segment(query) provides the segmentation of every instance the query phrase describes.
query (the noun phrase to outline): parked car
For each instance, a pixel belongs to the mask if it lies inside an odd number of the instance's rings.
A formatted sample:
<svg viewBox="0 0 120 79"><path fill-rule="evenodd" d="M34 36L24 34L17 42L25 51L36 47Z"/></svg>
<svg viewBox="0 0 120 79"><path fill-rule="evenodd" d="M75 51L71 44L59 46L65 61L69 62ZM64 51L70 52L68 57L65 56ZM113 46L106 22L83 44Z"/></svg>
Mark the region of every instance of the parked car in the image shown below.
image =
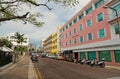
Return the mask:
<svg viewBox="0 0 120 79"><path fill-rule="evenodd" d="M46 53L42 53L41 56L42 58L46 58Z"/></svg>
<svg viewBox="0 0 120 79"><path fill-rule="evenodd" d="M32 62L37 62L38 60L39 55L37 53L33 52L32 54L31 52L31 58Z"/></svg>

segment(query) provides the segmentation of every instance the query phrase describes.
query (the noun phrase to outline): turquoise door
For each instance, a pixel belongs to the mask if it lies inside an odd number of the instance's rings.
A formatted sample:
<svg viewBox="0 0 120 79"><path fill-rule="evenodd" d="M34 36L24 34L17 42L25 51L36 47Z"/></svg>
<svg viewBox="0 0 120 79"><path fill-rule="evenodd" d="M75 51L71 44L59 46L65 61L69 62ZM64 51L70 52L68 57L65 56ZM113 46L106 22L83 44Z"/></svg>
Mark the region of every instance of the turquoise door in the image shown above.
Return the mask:
<svg viewBox="0 0 120 79"><path fill-rule="evenodd" d="M80 59L86 59L86 53L84 52L80 52Z"/></svg>
<svg viewBox="0 0 120 79"><path fill-rule="evenodd" d="M115 58L115 62L119 62L120 64L120 50L115 50L114 52Z"/></svg>
<svg viewBox="0 0 120 79"><path fill-rule="evenodd" d="M96 59L96 52L94 51L90 51L92 52L88 52L88 60L91 60Z"/></svg>
<svg viewBox="0 0 120 79"><path fill-rule="evenodd" d="M111 62L111 55L110 51L99 51L99 60L102 60L102 58L105 58L105 61L110 62Z"/></svg>

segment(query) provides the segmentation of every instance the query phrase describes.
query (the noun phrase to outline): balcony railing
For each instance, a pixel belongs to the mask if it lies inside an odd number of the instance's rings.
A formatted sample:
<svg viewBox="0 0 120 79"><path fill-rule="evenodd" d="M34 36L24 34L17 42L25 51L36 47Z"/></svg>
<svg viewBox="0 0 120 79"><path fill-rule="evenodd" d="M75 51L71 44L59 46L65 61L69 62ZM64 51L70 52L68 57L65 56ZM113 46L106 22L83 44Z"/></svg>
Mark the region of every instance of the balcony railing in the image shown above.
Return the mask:
<svg viewBox="0 0 120 79"><path fill-rule="evenodd" d="M113 0L105 0L105 4L107 4L111 2Z"/></svg>

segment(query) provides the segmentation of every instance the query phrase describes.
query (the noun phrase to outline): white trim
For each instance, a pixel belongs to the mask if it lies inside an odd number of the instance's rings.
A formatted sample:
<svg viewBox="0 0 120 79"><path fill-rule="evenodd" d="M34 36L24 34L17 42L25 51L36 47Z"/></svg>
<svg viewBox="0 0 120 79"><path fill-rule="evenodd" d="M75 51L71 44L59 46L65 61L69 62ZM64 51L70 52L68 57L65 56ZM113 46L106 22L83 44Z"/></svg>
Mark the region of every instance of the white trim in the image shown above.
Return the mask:
<svg viewBox="0 0 120 79"><path fill-rule="evenodd" d="M60 49L63 51L68 50L78 50L85 49L98 48L99 46L99 48L103 47L107 47L114 46L112 47L120 46L120 39L114 39L110 40L102 41L99 42L91 43L77 46L69 47ZM120 49L120 48L119 47L119 49Z"/></svg>
<svg viewBox="0 0 120 79"><path fill-rule="evenodd" d="M120 46L114 46L108 47L110 46L106 47L101 47L88 49L85 49L81 50L83 49L77 50L73 50L73 52L79 52L92 51L98 51L111 50L120 50Z"/></svg>

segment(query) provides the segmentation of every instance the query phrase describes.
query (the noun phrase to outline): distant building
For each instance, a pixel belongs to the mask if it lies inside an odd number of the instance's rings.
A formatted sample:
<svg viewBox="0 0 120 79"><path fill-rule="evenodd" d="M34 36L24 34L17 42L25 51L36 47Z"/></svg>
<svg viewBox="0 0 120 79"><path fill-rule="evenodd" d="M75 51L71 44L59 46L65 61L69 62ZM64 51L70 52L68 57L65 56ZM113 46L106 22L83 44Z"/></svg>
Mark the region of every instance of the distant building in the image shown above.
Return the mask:
<svg viewBox="0 0 120 79"><path fill-rule="evenodd" d="M41 40L40 42L40 46L38 51L41 53L44 52L44 40Z"/></svg>
<svg viewBox="0 0 120 79"><path fill-rule="evenodd" d="M51 35L46 39L44 41L44 52L50 54L52 50L52 35Z"/></svg>
<svg viewBox="0 0 120 79"><path fill-rule="evenodd" d="M36 44L34 43L30 43L29 46L29 51L36 51Z"/></svg>
<svg viewBox="0 0 120 79"><path fill-rule="evenodd" d="M58 26L57 31L53 33L46 39L45 39L43 43L45 44L43 44L44 46L44 52L51 54L57 54L61 52L61 48L60 45L61 47L60 38L61 34L60 33L61 26Z"/></svg>
<svg viewBox="0 0 120 79"><path fill-rule="evenodd" d="M57 39L58 41L57 34L58 36L57 32L54 32L52 35L52 49L51 53L54 54L56 54L60 51L56 48L58 48L57 45Z"/></svg>
<svg viewBox="0 0 120 79"><path fill-rule="evenodd" d="M9 33L8 35L7 33L7 38L10 42L11 40L11 44L12 43L14 47L20 44L17 43L17 40L15 36L15 33ZM24 34L23 39L24 37L24 43L23 41L20 45L24 46L28 46L29 44L29 36Z"/></svg>

